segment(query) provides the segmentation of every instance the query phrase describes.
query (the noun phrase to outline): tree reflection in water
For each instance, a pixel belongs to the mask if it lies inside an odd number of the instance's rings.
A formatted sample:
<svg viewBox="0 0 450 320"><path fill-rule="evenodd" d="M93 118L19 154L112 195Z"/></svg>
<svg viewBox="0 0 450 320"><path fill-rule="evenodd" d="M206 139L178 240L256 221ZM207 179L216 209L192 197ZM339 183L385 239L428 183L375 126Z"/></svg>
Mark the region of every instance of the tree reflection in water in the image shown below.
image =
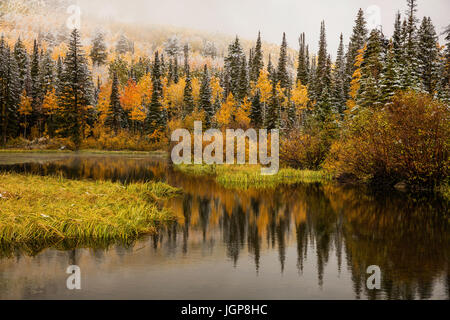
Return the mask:
<svg viewBox="0 0 450 320"><path fill-rule="evenodd" d="M184 195L164 204L172 209L178 220L174 223L161 227L160 233L152 236L153 251L163 248L167 254L175 256L178 250L188 256L191 241L202 244L202 248L210 254L219 245L225 246L227 256L235 267L242 256L250 255L254 262L256 273L261 269L261 257L267 250L277 250L281 274L285 270L288 247L296 247L298 273L303 274L307 259L315 259L318 285L323 287L325 270L331 258L336 259L339 274L344 267L350 271L355 297L398 299L431 298L436 283L444 278L447 296L450 300L450 270L449 265L450 241L448 203L434 196L413 196L394 191L376 193L361 188L314 184L289 186L282 186L269 190L228 190L216 184L212 178L187 176L174 170L163 161L141 156L127 157L123 156L67 157L54 161L0 166L0 170L35 173L44 175L59 174L69 178L103 180L108 179L125 183L133 181L160 180L184 189ZM367 290L365 283L367 277L366 270L369 265L378 265L382 272L382 290ZM315 257L307 256L314 251ZM77 256L73 250L73 260Z"/></svg>

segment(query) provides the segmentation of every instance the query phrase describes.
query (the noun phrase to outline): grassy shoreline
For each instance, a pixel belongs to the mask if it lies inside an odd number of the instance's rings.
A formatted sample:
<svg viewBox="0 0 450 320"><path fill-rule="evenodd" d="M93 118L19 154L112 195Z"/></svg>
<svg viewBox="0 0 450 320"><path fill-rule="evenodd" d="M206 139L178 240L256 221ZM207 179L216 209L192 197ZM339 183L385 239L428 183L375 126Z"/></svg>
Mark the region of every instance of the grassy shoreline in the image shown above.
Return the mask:
<svg viewBox="0 0 450 320"><path fill-rule="evenodd" d="M262 175L260 171L261 167L257 165L176 165L175 169L189 175L198 176L211 176L215 178L216 182L226 188L233 189L266 188L273 188L281 184L310 183L321 183L331 181L332 177L323 171L301 170L289 168L281 168L276 175Z"/></svg>
<svg viewBox="0 0 450 320"><path fill-rule="evenodd" d="M79 243L97 241L127 241L156 231L156 224L174 219L169 211L159 208L156 201L170 198L180 193L180 190L163 183L135 183L125 186L119 183L104 181L79 181L49 176L38 176L7 173L2 173L0 177L0 244L57 243L61 241L75 241Z"/></svg>

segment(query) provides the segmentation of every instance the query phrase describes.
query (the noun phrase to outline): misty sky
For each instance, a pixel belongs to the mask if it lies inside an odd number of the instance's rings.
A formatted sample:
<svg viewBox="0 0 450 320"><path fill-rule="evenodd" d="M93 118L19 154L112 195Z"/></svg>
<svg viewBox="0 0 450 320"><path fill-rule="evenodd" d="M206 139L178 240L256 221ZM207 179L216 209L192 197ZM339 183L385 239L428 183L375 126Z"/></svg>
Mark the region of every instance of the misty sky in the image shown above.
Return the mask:
<svg viewBox="0 0 450 320"><path fill-rule="evenodd" d="M406 0L125 0L78 0L82 11L127 22L168 25L176 26L235 35L248 39L256 39L257 31L261 31L263 40L275 43L281 43L282 31L286 32L289 46L298 49L298 37L301 32L306 32L306 39L313 51L316 51L319 37L320 21L325 19L329 49L334 57L338 44L340 31L344 36L345 45L347 44L357 12L360 7L373 13L367 16L373 25L379 15L383 31L389 37L392 33L395 14L399 9L403 15L406 8ZM442 33L444 27L450 24L450 0L419 0L418 17L430 16L436 28L438 34Z"/></svg>

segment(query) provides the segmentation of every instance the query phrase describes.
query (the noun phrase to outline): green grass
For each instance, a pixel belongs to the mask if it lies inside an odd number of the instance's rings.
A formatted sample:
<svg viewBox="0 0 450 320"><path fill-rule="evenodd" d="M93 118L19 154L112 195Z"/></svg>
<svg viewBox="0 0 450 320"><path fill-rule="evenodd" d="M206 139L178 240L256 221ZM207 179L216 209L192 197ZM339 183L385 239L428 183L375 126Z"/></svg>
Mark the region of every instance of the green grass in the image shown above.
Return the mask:
<svg viewBox="0 0 450 320"><path fill-rule="evenodd" d="M331 176L321 171L304 170L300 170L289 168L281 168L278 173L274 175L262 175L260 171L261 167L256 165L176 165L176 169L189 175L204 176L214 176L217 182L221 185L227 188L234 189L263 188L273 188L281 184L308 183L319 183L331 180Z"/></svg>
<svg viewBox="0 0 450 320"><path fill-rule="evenodd" d="M173 216L169 211L159 208L157 201L175 196L180 190L163 183L137 183L126 185L104 181L82 181L70 180L57 177L46 177L27 175L2 173L0 177L0 245L41 243L53 244L63 241L70 241L80 243L86 243L98 241L128 241L141 235L155 232L158 223L172 220Z"/></svg>

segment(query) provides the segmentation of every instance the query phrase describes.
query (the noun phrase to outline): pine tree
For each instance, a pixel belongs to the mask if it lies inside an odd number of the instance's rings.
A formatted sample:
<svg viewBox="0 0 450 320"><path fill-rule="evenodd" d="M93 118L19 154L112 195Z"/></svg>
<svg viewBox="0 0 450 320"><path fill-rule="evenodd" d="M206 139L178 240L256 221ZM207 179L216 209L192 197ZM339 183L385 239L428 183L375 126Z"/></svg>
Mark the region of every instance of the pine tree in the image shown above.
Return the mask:
<svg viewBox="0 0 450 320"><path fill-rule="evenodd" d="M178 64L178 58L176 57L174 58L173 75L173 80L176 85L179 81L179 77Z"/></svg>
<svg viewBox="0 0 450 320"><path fill-rule="evenodd" d="M53 60L49 51L46 51L43 56L42 60L40 77L42 78L40 79L41 85L41 95L44 96L50 91L53 89L54 85L54 64Z"/></svg>
<svg viewBox="0 0 450 320"><path fill-rule="evenodd" d="M28 54L24 45L20 37L19 37L14 47L14 55L17 62L19 75L20 91L21 93L25 88L25 87L27 76L29 65L29 59Z"/></svg>
<svg viewBox="0 0 450 320"><path fill-rule="evenodd" d="M287 68L287 45L286 36L284 32L282 42L280 49L280 53L279 58L277 71L276 76L277 74L277 82L279 82L282 89L289 91L291 87L291 83L289 74Z"/></svg>
<svg viewBox="0 0 450 320"><path fill-rule="evenodd" d="M107 56L107 50L104 38L104 36L103 32L98 32L95 36L92 42L92 48L90 54L91 59L93 63L93 65L97 65L98 66L102 65L106 62ZM121 44L120 47L119 51L124 51L125 49L121 47L125 44Z"/></svg>
<svg viewBox="0 0 450 320"><path fill-rule="evenodd" d="M87 60L81 48L80 37L78 30L74 29L71 34L67 53L64 62L63 72L59 81L60 93L58 98L61 109L59 116L61 120L61 134L71 137L77 148L80 144L81 140L84 136L85 131L86 119L88 114L87 107L91 104L93 96L93 88L91 75L87 66Z"/></svg>
<svg viewBox="0 0 450 320"><path fill-rule="evenodd" d="M401 15L399 11L396 15L396 18L394 26L394 32L392 38L392 42L394 58L396 63L400 65L404 62L404 46L402 32L402 28Z"/></svg>
<svg viewBox="0 0 450 320"><path fill-rule="evenodd" d="M190 71L189 69L189 45L190 44L186 43L183 48L184 56L184 73L186 77L189 72Z"/></svg>
<svg viewBox="0 0 450 320"><path fill-rule="evenodd" d="M186 81L184 89L184 94L183 98L184 106L184 116L191 114L194 110L194 103L193 92L192 88L191 77L189 69L189 64L187 67Z"/></svg>
<svg viewBox="0 0 450 320"><path fill-rule="evenodd" d="M121 34L119 39L116 45L116 52L119 54L125 54L128 52L133 52L133 45L131 41L123 34Z"/></svg>
<svg viewBox="0 0 450 320"><path fill-rule="evenodd" d="M250 77L250 81L256 82L259 76L261 70L262 70L264 66L262 49L262 45L261 41L260 32L258 32L258 36L255 49L253 53L252 58Z"/></svg>
<svg viewBox="0 0 450 320"><path fill-rule="evenodd" d="M269 80L272 82L273 86L276 82L276 72L272 64L271 60L271 56L269 53L269 59L267 69L267 71L269 75Z"/></svg>
<svg viewBox="0 0 450 320"><path fill-rule="evenodd" d="M120 129L125 127L127 122L126 115L121 105L120 101L119 88L119 84L118 77L116 73L114 73L111 91L110 102L108 111L107 116L105 120L105 125L113 130L116 135Z"/></svg>
<svg viewBox="0 0 450 320"><path fill-rule="evenodd" d="M353 30L352 36L351 36L346 57L346 71L345 86L344 88L348 99L348 93L350 88L350 84L353 75L356 70L355 63L356 56L358 55L358 50L361 50L364 46L366 42L368 32L366 27L366 23L363 10L359 9Z"/></svg>
<svg viewBox="0 0 450 320"><path fill-rule="evenodd" d="M305 35L303 32L300 36L299 41L300 47L299 51L298 60L297 75L296 82L297 84L299 80L303 85L308 85L308 65L307 67L308 61L307 62L306 52Z"/></svg>
<svg viewBox="0 0 450 320"><path fill-rule="evenodd" d="M383 104L390 102L396 91L400 90L401 86L398 67L397 68L395 48L393 42L391 42L388 51L381 78L381 85L380 87L381 91L381 95L380 99Z"/></svg>
<svg viewBox="0 0 450 320"><path fill-rule="evenodd" d="M241 74L242 60L243 56L245 57L238 37L236 35L235 41L229 45L228 49L228 53L224 60L224 71L226 75L226 82L225 86L229 86L230 91L235 97L239 96L239 89Z"/></svg>
<svg viewBox="0 0 450 320"><path fill-rule="evenodd" d="M40 80L40 61L39 50L37 40L34 40L33 51L32 55L30 71L31 85L31 93L30 95L32 99L32 125L37 124L40 132L42 128L42 118L43 116L41 108L41 98L42 96Z"/></svg>
<svg viewBox="0 0 450 320"><path fill-rule="evenodd" d="M152 94L150 104L148 108L147 115L145 122L145 128L148 133L153 133L157 130L164 128L167 120L167 115L163 113L161 99L162 101L162 93L161 68L161 63L159 59L159 54L156 50L152 71Z"/></svg>
<svg viewBox="0 0 450 320"><path fill-rule="evenodd" d="M262 106L260 99L260 93L258 89L253 97L251 106L250 117L252 126L258 128L262 125L263 121L263 117Z"/></svg>
<svg viewBox="0 0 450 320"><path fill-rule="evenodd" d="M238 101L242 102L245 97L247 96L249 88L247 69L246 59L245 55L243 55L241 64L239 81L238 88L238 96L237 94Z"/></svg>
<svg viewBox="0 0 450 320"><path fill-rule="evenodd" d="M340 41L337 53L337 55L332 77L333 79L332 83L333 85L333 103L334 107L341 117L345 116L344 115L344 111L346 107L346 97L344 84L345 74L345 68L343 36L341 32Z"/></svg>
<svg viewBox="0 0 450 320"><path fill-rule="evenodd" d="M8 137L11 137L16 135L18 131L18 115L17 111L18 107L20 92L20 85L17 61L10 51L10 49L6 44L3 37L0 40L0 115L1 137L1 144L5 145Z"/></svg>
<svg viewBox="0 0 450 320"><path fill-rule="evenodd" d="M438 48L436 32L430 18L424 17L418 33L418 53L419 63L418 68L421 78L423 87L428 93L433 94L436 88L439 79L438 70Z"/></svg>
<svg viewBox="0 0 450 320"><path fill-rule="evenodd" d="M267 130L275 129L279 128L280 121L279 116L280 110L279 99L275 85L274 84L272 91L272 93L268 107L268 109L265 121L265 126Z"/></svg>
<svg viewBox="0 0 450 320"><path fill-rule="evenodd" d="M415 14L417 10L417 0L407 0L408 6L407 15L407 19L404 24L404 41L405 67L403 73L403 78L402 80L404 89L411 88L418 90L420 89L420 85L419 64L418 54L417 23L417 19Z"/></svg>
<svg viewBox="0 0 450 320"><path fill-rule="evenodd" d="M200 110L203 110L205 113L206 126L209 127L211 124L212 119L214 115L214 112L211 100L211 95L212 93L210 83L210 78L207 66L205 63L202 80L200 88Z"/></svg>
<svg viewBox="0 0 450 320"><path fill-rule="evenodd" d="M365 52L364 51L363 61L361 65L361 74L360 87L358 91L357 100L358 105L365 107L374 107L380 104L380 94L379 90L381 73L383 69L383 58L382 53L383 51L380 31L376 29L373 29L370 34Z"/></svg>

